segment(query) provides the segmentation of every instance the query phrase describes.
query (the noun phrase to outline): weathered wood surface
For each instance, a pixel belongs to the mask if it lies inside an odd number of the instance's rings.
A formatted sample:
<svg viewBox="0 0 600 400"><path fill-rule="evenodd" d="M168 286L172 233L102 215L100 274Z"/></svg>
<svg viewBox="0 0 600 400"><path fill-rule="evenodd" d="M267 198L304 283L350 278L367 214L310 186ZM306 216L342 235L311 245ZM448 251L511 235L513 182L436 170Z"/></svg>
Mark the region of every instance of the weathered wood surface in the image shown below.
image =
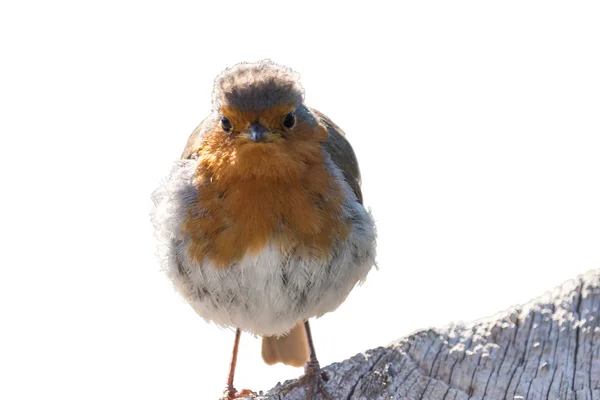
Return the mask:
<svg viewBox="0 0 600 400"><path fill-rule="evenodd" d="M326 386L332 400L339 399L507 400L530 399L600 400L600 270L593 270L522 306L515 307L496 315L467 324L455 324L444 328L421 331L383 347L377 348L325 368L329 376ZM280 392L285 385L278 385L261 398L287 400L306 399L303 390L299 388L284 394Z"/></svg>

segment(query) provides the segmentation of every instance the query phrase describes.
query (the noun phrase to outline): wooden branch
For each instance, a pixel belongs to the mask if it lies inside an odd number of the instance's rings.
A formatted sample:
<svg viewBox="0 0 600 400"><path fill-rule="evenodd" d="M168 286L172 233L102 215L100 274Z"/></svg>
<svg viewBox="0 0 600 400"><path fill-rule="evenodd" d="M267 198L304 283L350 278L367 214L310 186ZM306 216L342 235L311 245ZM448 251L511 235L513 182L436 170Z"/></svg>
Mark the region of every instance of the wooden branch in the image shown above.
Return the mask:
<svg viewBox="0 0 600 400"><path fill-rule="evenodd" d="M454 324L444 328L420 331L390 344L326 367L329 379L325 386L332 400L341 399L507 400L531 399L600 400L600 270L593 270L526 304L469 324ZM284 394L281 390L292 381L276 386L260 399L305 400L303 389L299 388Z"/></svg>

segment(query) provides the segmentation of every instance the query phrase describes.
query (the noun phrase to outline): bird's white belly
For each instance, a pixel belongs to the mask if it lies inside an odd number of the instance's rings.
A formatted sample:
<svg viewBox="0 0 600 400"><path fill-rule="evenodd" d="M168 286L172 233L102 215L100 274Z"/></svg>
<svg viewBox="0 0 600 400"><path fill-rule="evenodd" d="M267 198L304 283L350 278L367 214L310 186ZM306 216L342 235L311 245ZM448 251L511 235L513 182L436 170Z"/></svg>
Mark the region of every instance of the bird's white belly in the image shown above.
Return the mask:
<svg viewBox="0 0 600 400"><path fill-rule="evenodd" d="M218 267L208 259L199 264L190 258L187 251L190 239L182 233L180 227L186 216L189 203L198 194L191 183L195 161L179 161L168 178L154 194L155 208L153 212L153 220L159 242L159 256L166 271L177 289L200 316L221 326L238 328L259 335L281 335L287 333L297 322L313 317L317 317L334 310L344 301L354 286L365 278L375 262L375 227L371 216L357 200L337 170L336 175L339 183L348 194L348 202L343 205L345 217L351 222L352 230L345 240L335 243L330 255L325 259L313 259L284 253L275 246L268 245L256 254L249 254L230 266Z"/></svg>

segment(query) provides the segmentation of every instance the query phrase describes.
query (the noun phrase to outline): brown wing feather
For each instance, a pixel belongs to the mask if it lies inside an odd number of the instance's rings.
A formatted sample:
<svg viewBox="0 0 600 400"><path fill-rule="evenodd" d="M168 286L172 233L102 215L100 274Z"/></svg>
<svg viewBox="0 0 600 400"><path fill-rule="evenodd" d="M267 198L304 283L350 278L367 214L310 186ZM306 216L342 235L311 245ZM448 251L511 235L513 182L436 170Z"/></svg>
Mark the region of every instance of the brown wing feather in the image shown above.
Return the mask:
<svg viewBox="0 0 600 400"><path fill-rule="evenodd" d="M189 159L196 150L197 150L202 136L211 124L212 122L212 115L203 120L194 130L188 139L186 146L183 151L180 159Z"/></svg>
<svg viewBox="0 0 600 400"><path fill-rule="evenodd" d="M358 162L355 154L342 129L334 123L326 116L317 110L311 108L311 111L320 121L323 125L327 127L329 134L329 138L325 146L334 163L342 172L347 182L353 190L359 202L362 204L363 200L361 188L361 177Z"/></svg>

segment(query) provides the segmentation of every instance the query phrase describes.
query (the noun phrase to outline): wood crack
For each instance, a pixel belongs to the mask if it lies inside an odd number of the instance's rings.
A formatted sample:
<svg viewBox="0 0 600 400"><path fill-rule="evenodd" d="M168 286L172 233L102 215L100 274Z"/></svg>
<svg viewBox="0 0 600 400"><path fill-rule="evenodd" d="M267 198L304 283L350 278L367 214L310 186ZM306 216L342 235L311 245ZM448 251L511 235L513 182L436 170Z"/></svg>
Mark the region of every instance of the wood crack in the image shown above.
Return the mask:
<svg viewBox="0 0 600 400"><path fill-rule="evenodd" d="M575 309L577 319L575 322L576 326L575 327L575 343L574 360L572 381L571 388L572 391L575 391L575 383L577 372L577 368L579 348L579 342L581 329L581 325L579 322L581 316L581 312L580 308L581 306L582 298L583 282L578 286L577 295L577 301Z"/></svg>
<svg viewBox="0 0 600 400"><path fill-rule="evenodd" d="M360 383L360 379L365 376L371 373L375 370L377 364L386 354L385 352L381 352L383 353L374 361L372 366L363 374L359 375L359 376L356 382L351 388L350 392L347 398L347 400L351 400L352 397L357 387Z"/></svg>
<svg viewBox="0 0 600 400"><path fill-rule="evenodd" d="M419 331L386 347L373 350L370 357L359 355L341 363L337 363L325 368L331 379L324 384L332 399L393 399L448 400L513 400L521 397L525 400L600 400L600 381L597 376L600 366L600 272L599 268L564 284L558 289L526 304L469 324L452 324L443 328ZM304 391L281 392L279 386L258 399L305 400Z"/></svg>

